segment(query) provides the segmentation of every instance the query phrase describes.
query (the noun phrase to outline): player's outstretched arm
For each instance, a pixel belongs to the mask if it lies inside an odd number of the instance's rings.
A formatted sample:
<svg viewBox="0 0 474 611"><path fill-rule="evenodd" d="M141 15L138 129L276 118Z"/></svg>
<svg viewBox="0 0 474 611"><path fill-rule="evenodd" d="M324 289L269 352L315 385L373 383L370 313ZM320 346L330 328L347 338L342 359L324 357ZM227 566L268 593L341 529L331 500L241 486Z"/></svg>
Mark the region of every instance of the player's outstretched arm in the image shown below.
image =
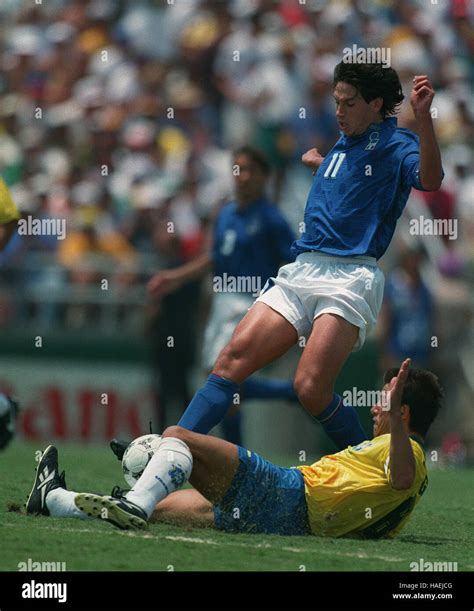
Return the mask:
<svg viewBox="0 0 474 611"><path fill-rule="evenodd" d="M201 276L208 271L212 263L212 259L209 252L205 252L186 264L173 269L169 269L158 272L151 278L147 286L148 291L151 296L156 298L161 297L167 294L175 291L188 282Z"/></svg>
<svg viewBox="0 0 474 611"><path fill-rule="evenodd" d="M412 446L402 416L402 398L403 388L407 378L410 363L410 359L406 359L402 364L396 378L392 378L388 388L390 400L389 402L390 428L391 439L390 440L390 477L392 488L399 490L405 490L411 487L415 478L416 466Z"/></svg>
<svg viewBox="0 0 474 611"><path fill-rule="evenodd" d="M431 104L435 94L434 90L427 76L426 75L414 76L413 83L413 88L411 93L410 100L416 120L420 142L420 180L424 189L429 190L436 190L440 188L442 182L443 176L440 151L437 142L430 110Z"/></svg>

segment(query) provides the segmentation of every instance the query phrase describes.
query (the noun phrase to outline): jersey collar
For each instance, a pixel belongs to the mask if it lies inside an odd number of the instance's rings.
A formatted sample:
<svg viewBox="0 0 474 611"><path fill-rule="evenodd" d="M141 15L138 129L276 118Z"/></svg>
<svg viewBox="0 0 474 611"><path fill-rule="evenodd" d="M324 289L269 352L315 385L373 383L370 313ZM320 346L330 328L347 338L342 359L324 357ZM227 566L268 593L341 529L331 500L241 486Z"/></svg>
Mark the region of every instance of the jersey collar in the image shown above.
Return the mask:
<svg viewBox="0 0 474 611"><path fill-rule="evenodd" d="M257 208L263 204L267 201L265 197L263 196L253 201L249 204L243 208L241 208L238 204L236 200L234 201L235 205L235 209L238 214L244 215L253 210Z"/></svg>
<svg viewBox="0 0 474 611"><path fill-rule="evenodd" d="M340 132L341 136L345 142L349 143L358 141L366 137L372 131L384 131L390 129L397 129L397 117L390 117L379 123L371 123L368 127L365 132L356 136L345 136L341 130Z"/></svg>

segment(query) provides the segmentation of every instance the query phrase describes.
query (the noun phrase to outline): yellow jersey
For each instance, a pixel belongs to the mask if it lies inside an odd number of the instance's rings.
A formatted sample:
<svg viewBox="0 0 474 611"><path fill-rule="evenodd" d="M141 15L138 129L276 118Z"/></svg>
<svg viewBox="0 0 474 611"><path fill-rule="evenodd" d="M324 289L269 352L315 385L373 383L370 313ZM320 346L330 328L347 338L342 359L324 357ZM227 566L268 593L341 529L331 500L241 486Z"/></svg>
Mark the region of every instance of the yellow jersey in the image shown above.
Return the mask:
<svg viewBox="0 0 474 611"><path fill-rule="evenodd" d="M416 463L416 472L413 484L408 490L397 490L391 487L389 458L390 446L390 434L384 434L355 446L351 446L335 454L325 456L313 465L298 467L304 476L305 484L305 493L310 527L313 534L323 536L337 537L348 535L369 538L391 537L398 533L404 525L425 489L428 481L423 447L412 436L411 441Z"/></svg>
<svg viewBox="0 0 474 611"><path fill-rule="evenodd" d="M20 218L20 214L13 201L10 193L3 179L0 176L0 225L6 224L14 220L18 220Z"/></svg>

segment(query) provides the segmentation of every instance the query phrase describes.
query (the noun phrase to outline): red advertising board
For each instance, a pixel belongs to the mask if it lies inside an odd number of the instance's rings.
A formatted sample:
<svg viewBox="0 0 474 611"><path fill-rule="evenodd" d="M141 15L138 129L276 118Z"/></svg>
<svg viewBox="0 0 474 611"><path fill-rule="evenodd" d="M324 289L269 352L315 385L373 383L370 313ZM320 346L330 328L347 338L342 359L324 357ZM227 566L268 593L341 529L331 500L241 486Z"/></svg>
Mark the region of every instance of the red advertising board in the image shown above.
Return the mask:
<svg viewBox="0 0 474 611"><path fill-rule="evenodd" d="M18 435L28 440L107 441L114 437L134 438L149 431L149 422L153 417L153 400L150 388L150 376L146 369L137 365L47 360L27 359L2 359L0 361L0 389L18 398L21 408L18 424Z"/></svg>

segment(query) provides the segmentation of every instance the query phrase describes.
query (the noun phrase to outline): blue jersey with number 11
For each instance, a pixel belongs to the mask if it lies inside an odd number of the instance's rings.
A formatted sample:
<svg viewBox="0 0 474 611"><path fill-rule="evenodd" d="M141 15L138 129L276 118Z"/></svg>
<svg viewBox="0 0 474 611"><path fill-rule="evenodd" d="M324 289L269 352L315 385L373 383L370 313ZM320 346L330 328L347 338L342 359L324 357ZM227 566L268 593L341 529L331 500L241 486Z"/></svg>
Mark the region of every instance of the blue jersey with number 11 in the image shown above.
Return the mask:
<svg viewBox="0 0 474 611"><path fill-rule="evenodd" d="M295 256L305 251L317 251L336 256L371 256L379 259L387 249L395 230L396 223L405 206L412 187L423 190L419 177L419 138L408 129L398 128L396 118L388 118L382 122L371 124L364 134L353 137L342 135L326 157L317 172L307 201L304 219L305 231L301 238L293 243L292 251Z"/></svg>

